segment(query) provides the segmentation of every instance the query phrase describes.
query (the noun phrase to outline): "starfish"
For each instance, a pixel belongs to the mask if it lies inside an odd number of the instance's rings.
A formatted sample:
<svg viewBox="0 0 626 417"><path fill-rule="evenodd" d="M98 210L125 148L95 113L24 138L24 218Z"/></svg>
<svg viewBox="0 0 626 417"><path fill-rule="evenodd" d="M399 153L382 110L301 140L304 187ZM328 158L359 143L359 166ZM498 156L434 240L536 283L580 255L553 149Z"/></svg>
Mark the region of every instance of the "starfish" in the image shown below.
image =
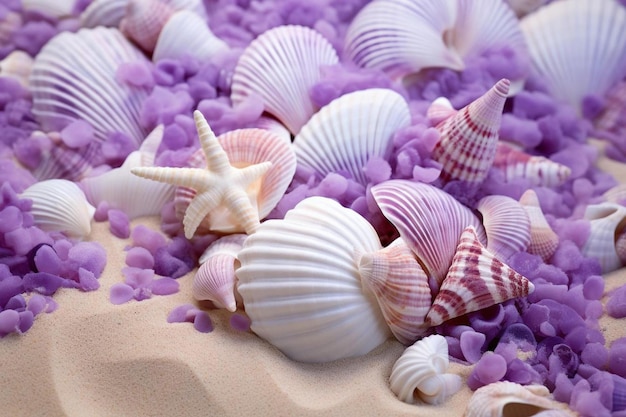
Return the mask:
<svg viewBox="0 0 626 417"><path fill-rule="evenodd" d="M194 189L197 193L187 208L183 220L185 235L187 239L191 239L204 218L220 205L224 205L239 221L247 234L252 234L260 224L259 214L246 190L253 183L263 177L273 163L269 161L240 168L232 166L229 161L228 156L220 144L201 112L195 110L194 117L199 137L200 145L207 160L207 168L142 167L134 168L130 171L135 175L152 180Z"/></svg>

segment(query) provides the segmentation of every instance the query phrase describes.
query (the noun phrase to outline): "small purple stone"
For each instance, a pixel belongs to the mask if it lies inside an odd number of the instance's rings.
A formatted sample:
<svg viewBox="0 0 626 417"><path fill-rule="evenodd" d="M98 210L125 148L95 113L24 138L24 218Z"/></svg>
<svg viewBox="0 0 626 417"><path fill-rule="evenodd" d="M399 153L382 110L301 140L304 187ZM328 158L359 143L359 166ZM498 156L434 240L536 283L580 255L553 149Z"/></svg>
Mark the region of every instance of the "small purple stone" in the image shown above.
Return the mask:
<svg viewBox="0 0 626 417"><path fill-rule="evenodd" d="M60 131L62 141L70 148L79 148L88 145L94 138L94 129L88 122L79 119L72 122Z"/></svg>
<svg viewBox="0 0 626 417"><path fill-rule="evenodd" d="M586 278L583 284L583 294L586 299L591 300L599 300L603 297L605 283L604 278L600 275L591 275Z"/></svg>
<svg viewBox="0 0 626 417"><path fill-rule="evenodd" d="M482 357L477 363L468 378L467 382L470 389L475 390L485 385L498 381L503 378L507 370L507 364L505 359L501 356L495 353L489 351L484 353Z"/></svg>
<svg viewBox="0 0 626 417"><path fill-rule="evenodd" d="M482 347L485 342L486 338L484 334L473 331L468 331L462 333L460 337L460 345L461 351L466 360L470 363L477 363L480 359L482 355Z"/></svg>
<svg viewBox="0 0 626 417"><path fill-rule="evenodd" d="M198 331L204 333L209 333L213 331L213 324L209 316L206 312L200 312L197 313L193 322L194 328Z"/></svg>
<svg viewBox="0 0 626 417"><path fill-rule="evenodd" d="M178 292L179 288L179 283L174 279L167 277L162 277L164 278L157 279L153 281L151 289L153 294L158 295L169 295Z"/></svg>
<svg viewBox="0 0 626 417"><path fill-rule="evenodd" d="M110 209L108 212L108 217L110 229L111 233L115 236L119 238L124 239L130 237L130 220L128 216L124 211L116 209Z"/></svg>
<svg viewBox="0 0 626 417"><path fill-rule="evenodd" d="M134 294L134 289L130 286L124 283L117 283L112 285L110 291L110 302L115 305L119 305L125 303L129 301L133 298Z"/></svg>
<svg viewBox="0 0 626 417"><path fill-rule="evenodd" d="M18 294L9 299L6 304L5 309L9 309L13 310L20 311L24 310L26 307L26 301L23 296L22 294Z"/></svg>
<svg viewBox="0 0 626 417"><path fill-rule="evenodd" d="M583 363L591 365L600 370L606 369L608 362L609 354L607 348L601 343L593 342L587 344L583 349L580 356Z"/></svg>
<svg viewBox="0 0 626 417"><path fill-rule="evenodd" d="M30 311L27 310L19 312L19 323L18 328L19 332L24 333L29 330L32 326L34 322L34 314Z"/></svg>
<svg viewBox="0 0 626 417"><path fill-rule="evenodd" d="M154 258L152 254L146 249L142 247L133 247L128 250L125 261L128 266L143 269L152 269L154 265Z"/></svg>
<svg viewBox="0 0 626 417"><path fill-rule="evenodd" d="M52 246L43 244L39 247L34 256L34 263L36 267L36 272L45 272L56 275L60 274L62 266L62 262L55 251Z"/></svg>
<svg viewBox="0 0 626 417"><path fill-rule="evenodd" d="M76 263L81 267L92 272L98 278L102 273L106 264L106 251L98 242L80 242L68 250L68 258Z"/></svg>
<svg viewBox="0 0 626 417"><path fill-rule="evenodd" d="M34 317L44 311L46 307L47 301L45 297L39 294L33 294L28 301L27 305L27 309L33 313Z"/></svg>
<svg viewBox="0 0 626 417"><path fill-rule="evenodd" d="M64 285L64 279L56 275L43 272L39 272L35 273L29 273L24 276L23 281L23 286L26 291L35 291L43 295L52 295L60 288Z"/></svg>
<svg viewBox="0 0 626 417"><path fill-rule="evenodd" d="M140 288L150 288L155 274L153 269L142 269L131 267L122 267L122 273L125 278L125 283L129 285L135 289Z"/></svg>
<svg viewBox="0 0 626 417"><path fill-rule="evenodd" d="M168 314L167 321L169 323L181 323L187 321L187 313L191 310L195 308L192 304L185 304L179 306L175 308Z"/></svg>
<svg viewBox="0 0 626 417"><path fill-rule="evenodd" d="M238 314L236 313L231 316L229 321L230 325L234 330L239 331L245 332L250 330L250 326L251 322L247 316L243 314Z"/></svg>
<svg viewBox="0 0 626 417"><path fill-rule="evenodd" d="M78 271L79 283L79 288L84 291L93 291L97 290L101 286L99 282L95 276L94 273L81 267Z"/></svg>
<svg viewBox="0 0 626 417"><path fill-rule="evenodd" d="M4 310L0 312L0 334L6 334L14 332L18 329L19 324L20 320L20 316L18 312L14 310Z"/></svg>
<svg viewBox="0 0 626 417"><path fill-rule="evenodd" d="M609 371L622 377L626 377L626 343L619 343L620 340L626 340L623 338L619 339L612 344L609 350Z"/></svg>
<svg viewBox="0 0 626 417"><path fill-rule="evenodd" d="M606 304L606 310L608 315L614 318L621 318L626 317L626 284L621 286L610 293L609 299Z"/></svg>

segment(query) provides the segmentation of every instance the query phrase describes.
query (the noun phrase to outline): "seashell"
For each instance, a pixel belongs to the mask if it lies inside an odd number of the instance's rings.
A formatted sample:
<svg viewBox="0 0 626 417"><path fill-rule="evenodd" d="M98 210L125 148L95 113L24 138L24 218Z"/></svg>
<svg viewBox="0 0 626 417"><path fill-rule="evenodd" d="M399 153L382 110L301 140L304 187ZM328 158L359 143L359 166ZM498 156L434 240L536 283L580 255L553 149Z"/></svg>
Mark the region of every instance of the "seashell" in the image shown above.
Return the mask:
<svg viewBox="0 0 626 417"><path fill-rule="evenodd" d="M509 89L509 80L503 79L482 96L457 112L454 116L447 119L435 127L441 134L440 140L436 145L433 151L432 157L442 164L441 178L445 183L454 180L458 180L470 183L481 183L486 177L495 157L498 140L498 135L504 103Z"/></svg>
<svg viewBox="0 0 626 417"><path fill-rule="evenodd" d="M626 207L618 204L607 202L587 206L584 214L584 218L590 221L590 225L591 229L590 234L581 251L584 256L599 259L603 274L620 268L623 264L616 250L616 238L625 232L626 224Z"/></svg>
<svg viewBox="0 0 626 417"><path fill-rule="evenodd" d="M528 252L532 254L538 255L545 261L551 258L558 246L559 242L559 237L552 229L548 223L543 213L537 196L534 190L530 189L522 194L519 201L526 211L530 222L530 242L528 246Z"/></svg>
<svg viewBox="0 0 626 417"><path fill-rule="evenodd" d="M598 116L593 120L594 126L600 133L604 133L609 132L618 135L624 135L626 132L626 81L621 81L609 90L604 99L604 108Z"/></svg>
<svg viewBox="0 0 626 417"><path fill-rule="evenodd" d="M391 152L393 135L399 129L406 127L410 124L410 114L408 105L404 98L392 90L375 88L362 90L346 94L334 100L323 108L310 119L294 139L294 151L298 157L298 165L312 169L321 179L331 172L346 172L356 181L364 185L368 185L368 180L362 169L370 158L377 156L386 159Z"/></svg>
<svg viewBox="0 0 626 417"><path fill-rule="evenodd" d="M153 166L157 148L161 142L163 135L163 125L159 125L151 132L143 143L140 149L129 154L121 167L115 168L100 175L86 178L81 181L81 185L89 201L96 207L103 202L108 202L110 208L118 209L124 211L131 220L143 216L160 215L163 205L168 202L173 200L175 187L171 185L157 182L135 176L131 172L132 168L146 166Z"/></svg>
<svg viewBox="0 0 626 417"><path fill-rule="evenodd" d="M206 10L204 5L203 0L160 0L165 3L177 11L180 10L187 10L191 11L195 13L201 17L206 20L207 16Z"/></svg>
<svg viewBox="0 0 626 417"><path fill-rule="evenodd" d="M21 0L21 7L24 12L28 11L41 13L47 16L58 19L71 16L73 13L76 1L70 0L66 1L48 0Z"/></svg>
<svg viewBox="0 0 626 417"><path fill-rule="evenodd" d="M457 70L465 69L464 58L478 55L487 50L499 46L508 45L521 54L527 54L525 41L519 27L517 19L511 10L501 2L494 4L484 1L453 1L385 0L370 3L359 12L350 25L347 32L344 51L346 56L359 66L383 70L395 78L418 72L423 68L442 67Z"/></svg>
<svg viewBox="0 0 626 417"><path fill-rule="evenodd" d="M497 147L496 154L493 163L493 167L499 169L504 175L505 181L510 181L517 178L527 179L532 186L537 186L556 187L564 183L569 177L572 170L568 167L542 156L533 156L528 154L509 145L499 142Z"/></svg>
<svg viewBox="0 0 626 417"><path fill-rule="evenodd" d="M515 13L518 18L522 17L533 12L546 4L550 0L504 0Z"/></svg>
<svg viewBox="0 0 626 417"><path fill-rule="evenodd" d="M254 182L247 188L247 192L257 211L260 219L265 218L281 199L292 179L296 168L296 157L290 145L275 134L269 131L253 128L230 131L219 136L218 141L226 153L231 165L241 168L268 161L273 164L260 182ZM208 214L200 223L200 230L210 230L225 233L230 233L241 231L239 222L231 211L225 206L220 206ZM191 201L196 195L195 191L186 187L179 187L176 192L175 201L175 207L179 217L183 217ZM192 167L206 167L206 159L201 149L192 155L187 164Z"/></svg>
<svg viewBox="0 0 626 417"><path fill-rule="evenodd" d="M7 11L0 20L0 44L7 45L13 42L12 38L14 33L21 28L23 24L23 20L22 15L16 12L12 11Z"/></svg>
<svg viewBox="0 0 626 417"><path fill-rule="evenodd" d="M476 208L482 215L482 221L487 237L487 249L503 262L515 253L526 251L530 242L531 237L530 222L529 216L523 206L517 201L507 196L501 195L491 195L483 198L479 201Z"/></svg>
<svg viewBox="0 0 626 417"><path fill-rule="evenodd" d="M576 0L563 2L553 2L524 18L520 24L527 41L534 71L544 78L546 87L558 99L569 104L582 114L582 100L589 95L603 96L617 83L626 77L626 33L623 29L626 25L626 9L615 0ZM577 62L580 64L572 67L571 62Z"/></svg>
<svg viewBox="0 0 626 417"><path fill-rule="evenodd" d="M448 343L443 335L433 334L416 342L405 350L393 366L390 377L390 388L401 401L411 404L422 402L434 405L442 404L452 395L461 389L462 379L459 375L445 372L449 366Z"/></svg>
<svg viewBox="0 0 626 417"><path fill-rule="evenodd" d="M125 15L121 22L119 27L121 31L127 38L131 40L147 53L151 53L154 49L161 31L166 23L175 11L171 6L159 0L128 0Z"/></svg>
<svg viewBox="0 0 626 417"><path fill-rule="evenodd" d="M63 232L72 237L87 237L91 231L91 220L95 211L94 207L89 204L82 190L73 182L62 179L51 179L38 182L30 186L23 191L20 198L29 199L33 201L31 210L35 225L46 231L56 231Z"/></svg>
<svg viewBox="0 0 626 417"><path fill-rule="evenodd" d="M285 143L290 144L292 143L292 137L290 132L284 125L274 118L262 116L255 120L252 127L258 128L262 129L267 130L280 137Z"/></svg>
<svg viewBox="0 0 626 417"><path fill-rule="evenodd" d="M431 294L426 274L410 249L400 237L393 242L387 247L375 252L359 254L357 263L363 286L375 295L386 321L395 337L403 344L410 345L426 333L425 318L431 304Z"/></svg>
<svg viewBox="0 0 626 417"><path fill-rule="evenodd" d="M35 59L30 81L33 100L32 111L44 131L59 131L74 120L81 119L87 122L94 128L96 138L103 142L111 132L122 132L130 136L139 145L146 135L139 122L141 109L144 100L148 95L148 89L119 83L116 78L116 73L120 64L137 61L147 61L141 52L130 44L117 29L99 27L91 29L84 28L75 33L63 32L56 36L45 45ZM86 158L90 159L99 150L94 143L86 152Z"/></svg>
<svg viewBox="0 0 626 417"><path fill-rule="evenodd" d="M66 179L74 181L83 178L92 168L91 161L87 159L93 154L85 155L84 149L75 149L71 148L64 143L59 132L52 132L46 133L39 131L33 131L29 137L29 141L42 144L42 159L40 164L32 168L32 172L35 177L40 180L51 179L55 178Z"/></svg>
<svg viewBox="0 0 626 417"><path fill-rule="evenodd" d="M447 98L443 97L439 97L433 101L427 110L427 117L432 125L435 126L439 124L449 118L455 115L458 111L454 109L451 103Z"/></svg>
<svg viewBox="0 0 626 417"><path fill-rule="evenodd" d="M228 45L212 33L204 19L194 12L187 10L181 10L172 14L168 21L163 27L158 37L153 53L152 60L156 62L162 59L179 59L188 53L199 61L204 61L228 49Z"/></svg>
<svg viewBox="0 0 626 417"><path fill-rule="evenodd" d="M622 183L617 185L606 191L603 195L606 201L619 204L624 205L626 204L626 184Z"/></svg>
<svg viewBox="0 0 626 417"><path fill-rule="evenodd" d="M330 42L317 32L307 27L288 25L269 29L251 42L240 57L234 71L231 89L231 100L235 106L245 100L248 96L257 95L262 98L266 111L280 120L293 134L297 134L301 128L317 110L309 95L309 89L321 79L320 67L337 64L340 60Z"/></svg>
<svg viewBox="0 0 626 417"><path fill-rule="evenodd" d="M500 381L489 384L477 389L471 397L464 413L464 417L497 417L521 415L531 416L547 410L561 411L564 413L555 415L565 417L571 417L576 414L568 411L567 404L556 401L551 399L549 390L545 386L537 384L533 385L522 385L507 381Z"/></svg>
<svg viewBox="0 0 626 417"><path fill-rule="evenodd" d="M615 240L615 250L617 255L620 260L622 265L626 265L626 230L622 230L618 235Z"/></svg>
<svg viewBox="0 0 626 417"><path fill-rule="evenodd" d="M129 0L93 0L80 15L80 22L82 27L93 28L98 26L113 27L118 27L120 24L126 13L126 8Z"/></svg>
<svg viewBox="0 0 626 417"><path fill-rule="evenodd" d="M431 289L438 287L445 277L456 251L459 238L464 229L469 225L473 225L478 232L480 239L485 242L487 241L483 227L479 220L470 209L464 206L447 193L431 185L404 180L390 180L376 185L371 188L371 193L383 214L398 230L402 238L415 254L427 273L435 282L431 284Z"/></svg>
<svg viewBox="0 0 626 417"><path fill-rule="evenodd" d="M33 58L25 52L19 50L15 50L6 56L0 63L0 77L11 77L17 80L23 87L28 88L29 86L29 78L32 71L33 62L34 62Z"/></svg>
<svg viewBox="0 0 626 417"><path fill-rule="evenodd" d="M247 235L243 234L234 234L221 237L210 245L205 251L199 260L200 266L194 277L192 289L194 298L198 300L210 300L219 308L223 308L233 312L237 309L235 284L236 280L235 271L239 264L237 260L237 255L242 247Z"/></svg>
<svg viewBox="0 0 626 417"><path fill-rule="evenodd" d="M363 290L355 254L376 252L382 248L376 231L366 220L353 210L343 207L335 201L324 197L311 197L303 200L283 218L264 221L254 233L247 238L238 256L241 265L236 271L239 292L243 299L245 310L251 321L251 330L275 346L292 359L304 362L326 362L365 354L384 342L391 334L373 294Z"/></svg>
<svg viewBox="0 0 626 417"><path fill-rule="evenodd" d="M427 323L434 327L448 320L501 303L510 299L526 296L534 290L534 286L529 280L506 265L487 250L479 240L473 226L468 226L462 234L452 263L427 316Z"/></svg>

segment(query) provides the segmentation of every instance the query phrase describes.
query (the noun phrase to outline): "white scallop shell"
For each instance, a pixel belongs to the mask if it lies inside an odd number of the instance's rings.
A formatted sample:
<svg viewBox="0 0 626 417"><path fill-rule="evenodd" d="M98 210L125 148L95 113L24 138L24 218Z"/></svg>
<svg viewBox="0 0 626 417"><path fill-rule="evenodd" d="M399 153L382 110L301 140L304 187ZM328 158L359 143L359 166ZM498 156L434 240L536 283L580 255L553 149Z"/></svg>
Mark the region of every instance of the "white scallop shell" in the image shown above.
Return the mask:
<svg viewBox="0 0 626 417"><path fill-rule="evenodd" d="M132 168L144 166L153 166L156 151L162 139L163 133L163 125L159 125L151 132L143 143L140 149L129 154L121 167L115 168L100 175L86 178L81 181L81 185L89 201L96 206L103 202L107 202L109 207L124 211L130 219L152 215L160 215L163 205L168 202L173 200L175 187L171 185L139 177L131 173Z"/></svg>
<svg viewBox="0 0 626 417"><path fill-rule="evenodd" d="M126 7L129 0L93 0L80 15L80 22L82 27L92 28L97 26L114 27L118 27L125 14Z"/></svg>
<svg viewBox="0 0 626 417"><path fill-rule="evenodd" d="M120 23L119 27L122 32L126 36L142 49L149 54L153 51L160 33L166 23L176 10L165 2L160 0L128 0L124 17Z"/></svg>
<svg viewBox="0 0 626 417"><path fill-rule="evenodd" d="M257 37L244 51L235 68L231 89L231 100L235 106L251 95L257 95L262 98L266 111L279 119L295 135L300 129L317 110L309 95L309 89L321 79L320 67L337 64L339 60L336 52L330 43L319 33L306 27L287 25L271 29Z"/></svg>
<svg viewBox="0 0 626 417"><path fill-rule="evenodd" d="M0 77L11 77L16 79L23 87L28 88L29 86L29 79L34 61L32 57L25 52L20 50L15 50L9 54L2 60L0 62Z"/></svg>
<svg viewBox="0 0 626 417"><path fill-rule="evenodd" d="M519 201L526 211L530 222L530 241L527 252L538 255L546 262L555 252L559 244L559 237L552 229L546 219L542 210L537 196L534 190L530 189L523 193Z"/></svg>
<svg viewBox="0 0 626 417"><path fill-rule="evenodd" d="M181 10L174 13L163 27L160 33L154 49L152 60L156 62L162 59L179 59L188 53L200 61L204 61L228 49L228 45L212 33L204 19L193 11L187 10Z"/></svg>
<svg viewBox="0 0 626 417"><path fill-rule="evenodd" d="M35 11L46 15L53 18L60 18L72 16L76 0L71 0L59 1L57 0L21 0L21 6L23 11Z"/></svg>
<svg viewBox="0 0 626 417"><path fill-rule="evenodd" d="M591 230L589 238L583 246L582 251L583 255L598 259L602 268L603 273L611 272L621 267L622 263L619 255L616 251L616 237L621 234L626 226L626 207L618 204L607 202L587 206L584 216L591 223Z"/></svg>
<svg viewBox="0 0 626 417"><path fill-rule="evenodd" d="M626 8L614 0L574 0L553 2L522 19L521 26L527 41L534 70L545 78L546 85L555 97L571 105L581 114L582 99L589 94L604 96L610 88L626 76Z"/></svg>
<svg viewBox="0 0 626 417"><path fill-rule="evenodd" d="M411 404L422 402L435 405L441 404L461 388L462 378L458 375L446 372L449 365L448 346L446 339L442 335L434 334L418 341L406 349L395 363L390 376L390 388L401 401Z"/></svg>
<svg viewBox="0 0 626 417"><path fill-rule="evenodd" d="M371 157L387 158L391 152L393 135L396 131L409 125L410 121L409 107L405 99L393 90L373 88L348 93L334 100L323 108L310 119L295 138L293 146L300 166L309 168L318 174L319 179L323 179L328 173L341 171L349 173L355 181L365 185L369 182L362 169Z"/></svg>
<svg viewBox="0 0 626 417"><path fill-rule="evenodd" d="M20 197L33 200L31 211L36 225L43 230L63 232L73 237L87 237L91 231L91 220L96 209L89 204L82 190L73 182L61 179L51 179L33 184L23 191Z"/></svg>
<svg viewBox="0 0 626 417"><path fill-rule="evenodd" d="M384 342L391 334L373 295L363 290L354 251L365 253L374 252L382 248L375 230L365 219L355 212L339 205L336 201L321 197L311 197L302 201L281 220L267 220L260 225L255 233L248 237L238 255L241 266L237 269L238 289L243 299L246 312L251 320L251 330L271 343L292 359L305 362L326 362L365 354Z"/></svg>

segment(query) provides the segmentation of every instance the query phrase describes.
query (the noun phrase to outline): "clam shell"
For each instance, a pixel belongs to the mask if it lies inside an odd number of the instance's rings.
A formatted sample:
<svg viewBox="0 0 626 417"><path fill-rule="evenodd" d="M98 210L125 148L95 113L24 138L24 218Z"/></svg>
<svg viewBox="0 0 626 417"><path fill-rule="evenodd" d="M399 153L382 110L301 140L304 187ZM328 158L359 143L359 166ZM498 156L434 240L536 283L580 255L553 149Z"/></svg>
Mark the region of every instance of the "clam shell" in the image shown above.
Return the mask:
<svg viewBox="0 0 626 417"><path fill-rule="evenodd" d="M236 271L239 292L243 299L245 310L251 321L251 330L275 346L292 359L305 362L326 362L365 354L384 342L391 334L374 296L364 291L354 253L372 253L382 248L375 230L363 217L333 200L321 197L311 197L302 201L281 220L267 220L260 225L255 233L248 237L238 255L241 266Z"/></svg>
<svg viewBox="0 0 626 417"><path fill-rule="evenodd" d="M626 25L626 9L615 0L576 0L553 2L524 18L520 24L528 45L534 71L544 77L545 84L556 98L570 104L581 114L582 110L582 100L589 95L604 96L610 88L626 77L626 33L623 29ZM572 66L572 62L580 63Z"/></svg>
<svg viewBox="0 0 626 417"><path fill-rule="evenodd" d="M530 222L530 242L528 246L528 252L534 254L538 255L546 262L555 252L559 244L559 237L552 229L548 223L543 213L537 196L534 190L530 189L523 193L519 201L526 211Z"/></svg>
<svg viewBox="0 0 626 417"><path fill-rule="evenodd" d="M228 49L228 45L212 33L204 19L199 15L194 12L187 10L181 10L174 13L163 27L160 33L154 49L152 60L156 62L162 59L179 59L188 53L200 61L204 61Z"/></svg>
<svg viewBox="0 0 626 417"><path fill-rule="evenodd" d="M128 0L124 17L120 23L120 30L143 50L150 54L153 51L160 33L166 23L175 11L172 7L165 2L158 0Z"/></svg>
<svg viewBox="0 0 626 417"><path fill-rule="evenodd" d="M405 350L393 366L390 377L390 388L401 401L411 404L422 402L435 405L441 404L449 397L455 393L461 388L462 378L458 375L446 372L449 365L448 346L446 339L442 335L434 334L419 340Z"/></svg>
<svg viewBox="0 0 626 417"><path fill-rule="evenodd" d="M464 417L501 417L509 415L534 415L546 410L559 410L564 412L560 416L574 416L575 414L567 411L567 404L561 403L550 399L550 392L544 385L527 385L525 386L507 381L499 381L482 387L476 390L470 399L465 410Z"/></svg>
<svg viewBox="0 0 626 417"><path fill-rule="evenodd" d="M473 226L469 226L462 234L453 261L427 316L427 322L432 326L436 326L448 320L488 307L498 304L510 299L526 296L534 290L534 285L527 279L499 260L480 243Z"/></svg>
<svg viewBox="0 0 626 417"><path fill-rule="evenodd" d="M442 136L434 149L432 157L442 164L441 179L445 182L453 180L458 180L470 183L481 183L486 177L495 157L498 140L498 132L505 100L509 89L509 80L503 79L482 96L457 112L456 114L436 126Z"/></svg>
<svg viewBox="0 0 626 417"><path fill-rule="evenodd" d="M31 211L33 215L35 225L46 231L56 231L63 232L72 237L84 238L91 233L91 220L96 209L89 204L82 190L73 182L62 179L52 179L38 182L25 189L19 197L33 200Z"/></svg>
<svg viewBox="0 0 626 417"><path fill-rule="evenodd" d="M425 318L431 304L431 293L426 274L410 249L402 239L396 239L391 245L376 252L361 254L358 262L358 267L364 287L374 293L387 323L395 337L403 344L408 345L413 343L426 332Z"/></svg>
<svg viewBox="0 0 626 417"><path fill-rule="evenodd" d="M298 157L298 165L312 169L321 179L331 172L346 172L357 182L367 186L368 180L362 169L371 157L377 157L386 159L391 152L393 135L399 129L406 127L410 124L410 113L406 100L393 90L373 88L349 93L334 100L323 108L310 119L294 139L294 151Z"/></svg>
<svg viewBox="0 0 626 417"><path fill-rule="evenodd" d="M400 77L419 71L424 68L439 67L461 70L465 67L463 59L469 56L478 55L488 49L503 45L509 45L520 53L527 54L525 43L516 18L512 11L502 2L474 1L453 1L385 0L370 3L361 10L350 25L346 34L345 55L359 66L384 70L394 77Z"/></svg>
<svg viewBox="0 0 626 417"><path fill-rule="evenodd" d="M319 33L306 27L289 25L276 27L265 32L253 41L244 51L235 67L231 89L231 100L235 106L251 95L257 95L262 98L266 111L276 117L295 135L300 129L317 110L309 95L309 89L321 79L320 67L337 64L339 59L332 45Z"/></svg>
<svg viewBox="0 0 626 417"><path fill-rule="evenodd" d="M34 61L32 57L23 51L15 50L6 56L0 63L0 77L11 77L16 79L23 87L28 88L29 86L29 79Z"/></svg>
<svg viewBox="0 0 626 417"><path fill-rule="evenodd" d="M618 204L607 202L587 206L584 217L590 221L591 229L590 234L581 251L585 256L595 258L599 260L603 274L621 268L622 262L616 250L616 237L622 234L626 227L626 207Z"/></svg>
<svg viewBox="0 0 626 417"><path fill-rule="evenodd" d="M487 236L487 249L503 262L515 253L526 251L531 239L530 219L524 207L517 201L509 197L501 195L492 195L483 198L479 201L476 208L482 215L482 220Z"/></svg>
<svg viewBox="0 0 626 417"><path fill-rule="evenodd" d="M533 156L504 143L500 142L497 147L496 154L493 163L493 167L499 169L504 174L504 178L507 182L517 178L522 178L528 180L531 186L536 186L557 187L565 182L569 177L571 173L571 169L565 165L552 161L544 156Z"/></svg>
<svg viewBox="0 0 626 417"><path fill-rule="evenodd" d="M384 215L398 230L400 235L415 254L424 267L426 272L434 279L437 287L443 281L456 251L459 238L465 228L469 225L473 225L478 232L481 240L486 242L486 236L480 220L474 215L470 209L464 206L447 193L431 185L403 180L390 180L371 187L372 195Z"/></svg>
<svg viewBox="0 0 626 417"><path fill-rule="evenodd" d="M266 173L261 183L255 183L247 190L248 194L258 210L259 219L265 218L281 199L293 177L296 167L296 158L291 145L272 132L265 130L253 128L230 131L219 136L218 141L226 153L231 165L240 168L269 161L273 164ZM239 222L226 207L221 206L204 218L200 225L200 229L229 233L235 232L240 229ZM186 210L196 193L193 189L185 187L178 187L175 196L175 209L181 219L184 215ZM192 167L206 167L206 159L201 149L192 155L187 164Z"/></svg>
<svg viewBox="0 0 626 417"><path fill-rule="evenodd" d="M127 5L130 0L93 0L80 15L80 22L82 27L93 28L98 26L113 27L118 27L125 15Z"/></svg>

